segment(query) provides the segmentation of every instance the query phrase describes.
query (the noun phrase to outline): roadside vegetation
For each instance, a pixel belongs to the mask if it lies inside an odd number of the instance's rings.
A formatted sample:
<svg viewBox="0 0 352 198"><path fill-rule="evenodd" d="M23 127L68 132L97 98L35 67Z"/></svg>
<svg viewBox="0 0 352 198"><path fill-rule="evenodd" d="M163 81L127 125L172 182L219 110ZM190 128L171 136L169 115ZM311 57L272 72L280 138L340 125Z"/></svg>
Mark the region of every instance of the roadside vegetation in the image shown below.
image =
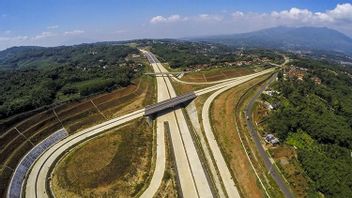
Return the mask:
<svg viewBox="0 0 352 198"><path fill-rule="evenodd" d="M90 95L111 90L129 85L132 81L142 73L144 69L144 65L140 58L133 58L133 54L138 56L139 52L137 49L122 45L94 44L82 44L82 45L62 47L45 48L39 47L17 47L8 49L0 52L0 93L0 119L2 119L24 112L55 103L76 99L80 99Z"/></svg>
<svg viewBox="0 0 352 198"><path fill-rule="evenodd" d="M352 193L352 165L351 151L352 147L352 81L351 74L346 72L346 68L341 68L337 65L331 65L326 62L307 59L298 59L291 64L306 69L306 72L302 80L284 75L279 75L279 80L272 88L280 92L272 97L266 96L263 98L271 103L279 104L276 110L269 113L268 120L265 121L266 131L276 134L284 145L289 145L295 148L297 155L297 166L301 167L309 178L310 182L310 189L307 196L317 196L317 191L323 194L327 197L349 197ZM317 77L321 79L321 83L314 82L312 77Z"/></svg>
<svg viewBox="0 0 352 198"><path fill-rule="evenodd" d="M152 153L152 147L153 137L152 127L148 125L144 119L139 119L119 128L111 130L91 140L84 143L69 153L62 159L54 170L52 184L55 196L64 197L87 197L91 196L96 197L131 197L137 194L145 184L150 172Z"/></svg>

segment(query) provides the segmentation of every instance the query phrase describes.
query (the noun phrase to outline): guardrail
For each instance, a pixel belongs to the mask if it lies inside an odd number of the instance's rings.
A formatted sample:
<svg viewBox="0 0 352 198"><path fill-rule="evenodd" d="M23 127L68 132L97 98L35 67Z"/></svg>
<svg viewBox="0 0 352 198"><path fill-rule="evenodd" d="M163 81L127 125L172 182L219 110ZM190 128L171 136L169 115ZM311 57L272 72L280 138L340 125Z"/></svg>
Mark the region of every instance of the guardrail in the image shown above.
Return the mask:
<svg viewBox="0 0 352 198"><path fill-rule="evenodd" d="M21 196L23 183L26 175L29 170L35 161L49 148L56 143L68 136L68 135L67 131L63 128L52 134L44 140L29 151L22 159L16 168L9 185L7 196L7 198L20 198Z"/></svg>

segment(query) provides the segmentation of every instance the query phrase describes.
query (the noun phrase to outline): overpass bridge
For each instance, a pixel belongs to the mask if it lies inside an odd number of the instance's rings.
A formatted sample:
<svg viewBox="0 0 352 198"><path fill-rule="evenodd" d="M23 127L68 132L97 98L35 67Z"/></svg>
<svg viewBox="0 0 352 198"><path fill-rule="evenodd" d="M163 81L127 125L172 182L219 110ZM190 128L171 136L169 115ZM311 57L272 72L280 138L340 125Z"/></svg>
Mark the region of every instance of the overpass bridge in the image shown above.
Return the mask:
<svg viewBox="0 0 352 198"><path fill-rule="evenodd" d="M169 75L176 75L184 73L190 73L188 71L184 71L182 72L147 72L143 74L148 75L164 75L162 74Z"/></svg>
<svg viewBox="0 0 352 198"><path fill-rule="evenodd" d="M164 77L173 76L171 75L177 76L184 75L186 73L190 73L188 72L148 72L143 74L148 75L150 75L160 77L160 76L162 77L166 76Z"/></svg>
<svg viewBox="0 0 352 198"><path fill-rule="evenodd" d="M146 106L145 109L145 116L152 116L158 113L159 112L173 108L184 103L189 102L196 98L197 97L195 93L194 92L190 92L190 93L168 99L155 104Z"/></svg>

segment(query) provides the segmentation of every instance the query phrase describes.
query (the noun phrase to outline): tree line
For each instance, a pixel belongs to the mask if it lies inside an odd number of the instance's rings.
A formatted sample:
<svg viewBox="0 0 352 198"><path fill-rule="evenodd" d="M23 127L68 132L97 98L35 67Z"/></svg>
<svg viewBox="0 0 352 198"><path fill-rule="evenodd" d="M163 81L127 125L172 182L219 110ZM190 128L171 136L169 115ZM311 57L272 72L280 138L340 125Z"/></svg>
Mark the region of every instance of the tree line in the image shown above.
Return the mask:
<svg viewBox="0 0 352 198"><path fill-rule="evenodd" d="M305 76L303 81L295 79L284 79L283 75L279 75L279 81L273 86L281 93L271 100L280 104L277 110L270 113L267 123L267 129L272 132L278 135L282 141L295 146L298 150L298 158L303 168L307 174L313 181L314 188L328 197L349 197L352 193L352 160L351 156L352 146L352 78L343 71L345 70L337 65L332 65L324 61L308 59L298 59L291 64L309 69L309 71ZM321 85L315 84L310 78L314 76L319 77L322 81Z"/></svg>

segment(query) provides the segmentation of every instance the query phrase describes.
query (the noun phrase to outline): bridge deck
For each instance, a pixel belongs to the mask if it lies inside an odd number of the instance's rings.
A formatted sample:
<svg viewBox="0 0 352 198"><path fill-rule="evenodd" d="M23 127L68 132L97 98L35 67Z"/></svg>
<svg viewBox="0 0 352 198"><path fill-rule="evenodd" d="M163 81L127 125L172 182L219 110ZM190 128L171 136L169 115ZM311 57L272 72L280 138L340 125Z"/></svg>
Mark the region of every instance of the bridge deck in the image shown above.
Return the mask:
<svg viewBox="0 0 352 198"><path fill-rule="evenodd" d="M148 75L160 75L167 74L165 75L172 74L176 74L189 73L188 71L184 72L148 72L143 74Z"/></svg>
<svg viewBox="0 0 352 198"><path fill-rule="evenodd" d="M195 93L193 92L183 95L179 96L178 96L155 104L146 106L145 111L145 115L148 116L156 113L163 110L174 107L185 102L192 100L197 97Z"/></svg>

